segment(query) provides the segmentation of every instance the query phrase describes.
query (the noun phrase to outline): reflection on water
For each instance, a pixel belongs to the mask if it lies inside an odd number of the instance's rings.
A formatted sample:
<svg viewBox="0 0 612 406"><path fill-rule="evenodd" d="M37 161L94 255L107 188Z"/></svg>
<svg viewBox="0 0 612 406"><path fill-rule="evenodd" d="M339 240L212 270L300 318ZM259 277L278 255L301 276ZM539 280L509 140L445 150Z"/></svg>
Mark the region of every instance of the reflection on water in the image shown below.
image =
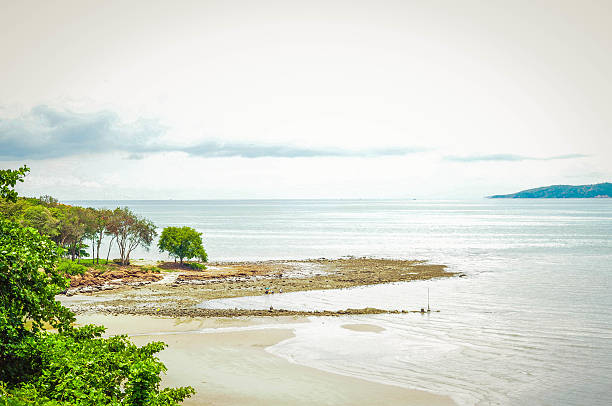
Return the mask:
<svg viewBox="0 0 612 406"><path fill-rule="evenodd" d="M312 319L312 323L297 326L295 338L277 345L270 350L293 361L340 373L364 377L376 381L449 394L462 404L564 404L582 404L584 398L590 399L589 404L607 404L612 361L612 333L609 313L603 312L604 306L595 306L591 303L572 302L572 294L577 294L574 287L559 278L557 266L542 263L537 274L528 275L516 264L516 270L505 273L485 273L467 278L382 285L343 290L286 293L277 295L216 300L206 304L210 307L277 308L317 310L367 306L394 309L399 307L413 309L426 306L427 287L430 288L432 308L441 312L428 314L353 316L350 320L371 323L386 329L381 333L353 333L340 328L347 318ZM559 305L568 299L564 309Z"/></svg>
<svg viewBox="0 0 612 406"><path fill-rule="evenodd" d="M378 381L449 394L462 404L559 405L607 405L611 403L612 349L612 200L490 200L469 202L368 201L125 202L160 225L190 225L204 232L211 260L337 257L344 255L371 255L380 257L419 258L450 265L451 269L467 273L467 278L393 284L334 291L306 292L211 301L202 305L211 307L282 308L315 310L364 307L415 309L425 306L429 286L432 306L441 313L359 316L336 318L312 318L311 323L295 325L296 337L272 347L271 351L292 361L332 371ZM381 333L350 331L339 327L348 320L385 327ZM95 203L98 207L115 203Z"/></svg>

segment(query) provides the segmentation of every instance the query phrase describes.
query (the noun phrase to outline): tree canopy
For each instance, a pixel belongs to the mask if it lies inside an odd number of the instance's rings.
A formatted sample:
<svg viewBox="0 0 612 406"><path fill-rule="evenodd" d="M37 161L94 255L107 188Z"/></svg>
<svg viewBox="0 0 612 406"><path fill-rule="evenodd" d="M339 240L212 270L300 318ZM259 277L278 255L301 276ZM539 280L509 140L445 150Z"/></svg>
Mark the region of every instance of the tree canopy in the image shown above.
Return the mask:
<svg viewBox="0 0 612 406"><path fill-rule="evenodd" d="M128 207L114 209L106 225L107 233L111 234L117 244L119 251L122 265L127 265L130 261L130 255L133 250L139 246L144 246L147 250L157 233L156 226L149 220L135 215Z"/></svg>
<svg viewBox="0 0 612 406"><path fill-rule="evenodd" d="M183 227L168 227L164 228L160 237L158 244L160 251L167 251L173 258L179 258L181 265L184 259L196 258L205 263L208 258L202 242L201 233L190 227L185 226Z"/></svg>
<svg viewBox="0 0 612 406"><path fill-rule="evenodd" d="M31 227L37 230L40 234L48 237L60 247L65 248L64 255L69 256L73 261L90 255L99 262L101 244L105 237L110 236L109 251L113 244L117 247L122 265L129 264L131 253L138 247L148 248L157 234L156 227L150 220L140 217L126 207L113 210L103 209L87 208L62 204L50 196L45 196L38 198L19 198L11 193L7 193L12 199L0 199L0 214L24 227ZM91 249L88 254L86 241L90 241Z"/></svg>

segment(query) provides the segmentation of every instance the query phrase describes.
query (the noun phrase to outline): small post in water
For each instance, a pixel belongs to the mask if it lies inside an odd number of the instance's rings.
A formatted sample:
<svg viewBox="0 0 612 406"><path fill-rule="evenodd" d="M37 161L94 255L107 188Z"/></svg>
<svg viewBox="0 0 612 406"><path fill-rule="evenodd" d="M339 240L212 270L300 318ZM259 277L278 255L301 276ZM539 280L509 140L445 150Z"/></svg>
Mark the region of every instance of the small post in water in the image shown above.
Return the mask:
<svg viewBox="0 0 612 406"><path fill-rule="evenodd" d="M427 303L428 303L427 308L427 312L430 312L429 296L429 286L427 289L428 294L427 297L428 298Z"/></svg>

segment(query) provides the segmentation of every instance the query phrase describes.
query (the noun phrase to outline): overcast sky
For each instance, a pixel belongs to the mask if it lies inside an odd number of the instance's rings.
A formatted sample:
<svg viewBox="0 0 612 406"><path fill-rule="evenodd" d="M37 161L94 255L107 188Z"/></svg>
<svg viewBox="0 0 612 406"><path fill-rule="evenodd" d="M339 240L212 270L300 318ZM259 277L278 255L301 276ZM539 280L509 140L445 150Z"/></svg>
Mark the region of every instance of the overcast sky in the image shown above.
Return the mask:
<svg viewBox="0 0 612 406"><path fill-rule="evenodd" d="M365 198L474 198L552 184L579 184L612 181L612 3L608 1L434 1L285 1L0 1L0 168L14 168L25 163L33 169L19 191L26 195L50 194L63 199Z"/></svg>

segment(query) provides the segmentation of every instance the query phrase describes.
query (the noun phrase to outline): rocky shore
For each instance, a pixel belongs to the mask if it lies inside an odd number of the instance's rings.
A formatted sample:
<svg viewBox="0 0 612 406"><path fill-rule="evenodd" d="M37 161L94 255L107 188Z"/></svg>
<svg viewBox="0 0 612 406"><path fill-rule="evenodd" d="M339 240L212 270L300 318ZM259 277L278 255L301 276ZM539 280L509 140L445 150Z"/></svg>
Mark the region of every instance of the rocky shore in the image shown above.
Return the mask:
<svg viewBox="0 0 612 406"><path fill-rule="evenodd" d="M163 275L145 267L130 266L122 267L117 266L113 269L94 269L82 275L70 275L70 286L68 294L92 292L103 290L111 290L126 286L140 286L163 279Z"/></svg>
<svg viewBox="0 0 612 406"><path fill-rule="evenodd" d="M423 261L400 260L350 257L337 259L285 260L249 262L208 263L208 269L201 271L174 269L157 273L146 271L139 274L133 270L122 276L117 272L104 277L104 272L96 277L103 285L86 285L88 291L79 285L68 291L68 296L81 293L73 297L65 297L61 300L78 314L87 313L151 315L177 317L289 316L327 316L336 315L420 312L420 309L408 309L386 310L370 308L364 302L364 308L336 311L293 311L278 309L247 310L243 309L204 309L196 306L207 300L224 298L314 290L339 289L378 284L448 277L455 276L455 273L447 272L444 265L429 264ZM85 275L86 280L92 281L94 277Z"/></svg>

